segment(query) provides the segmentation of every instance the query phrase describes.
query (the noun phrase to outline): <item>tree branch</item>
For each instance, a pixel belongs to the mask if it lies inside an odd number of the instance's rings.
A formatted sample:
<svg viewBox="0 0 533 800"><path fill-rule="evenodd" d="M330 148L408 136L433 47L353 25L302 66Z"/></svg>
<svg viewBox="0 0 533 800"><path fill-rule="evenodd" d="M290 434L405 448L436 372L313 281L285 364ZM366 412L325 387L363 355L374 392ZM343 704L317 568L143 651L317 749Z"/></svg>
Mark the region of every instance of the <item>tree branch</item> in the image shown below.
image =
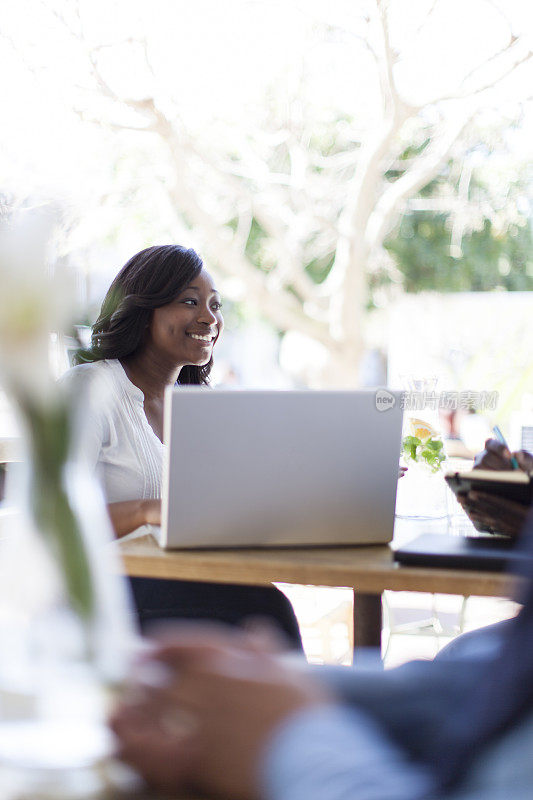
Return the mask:
<svg viewBox="0 0 533 800"><path fill-rule="evenodd" d="M467 219L465 213L456 213L452 215L453 222L450 240L450 254L455 258L462 256L462 240L466 226ZM468 197L473 168L472 162L463 160L458 189L458 200L462 203L463 207L468 206Z"/></svg>
<svg viewBox="0 0 533 800"><path fill-rule="evenodd" d="M478 95L487 90L496 86L510 74L519 66L529 60L533 57L533 51L529 50L512 62L498 77L480 84L471 89L465 88L462 90L435 97L423 105L434 104L446 101L464 99ZM487 61L473 69L461 82L462 87L481 69L497 59L502 57L504 53L510 52L514 47L515 51L517 39L513 37L507 45L495 54Z"/></svg>
<svg viewBox="0 0 533 800"><path fill-rule="evenodd" d="M79 117L81 121L119 131L133 131L139 133L148 132L155 133L155 127L150 124L142 127L123 123L119 123L109 120L104 121L92 115L90 115L82 109L77 108L73 108L74 113Z"/></svg>
<svg viewBox="0 0 533 800"><path fill-rule="evenodd" d="M271 293L268 287L268 277L261 273L247 258L239 247L238 242L227 228L222 232L213 221L212 216L201 207L194 190L194 176L189 177L190 169L181 149L166 136L164 136L174 165L175 185L169 189L174 201L175 208L185 215L203 234L203 247L210 260L217 265L227 275L242 278L246 285L247 297L264 312L266 311L270 319L282 330L296 329L315 339L324 343L329 341L329 333L327 325L311 318L303 310L298 300L288 292Z"/></svg>
<svg viewBox="0 0 533 800"><path fill-rule="evenodd" d="M438 173L448 157L453 145L474 113L474 109L467 114L461 115L455 120L438 140L426 150L425 156L421 158L417 165L406 172L383 192L368 222L366 234L366 240L369 251L379 247L392 226L394 216L403 202L415 194L432 180Z"/></svg>
<svg viewBox="0 0 533 800"><path fill-rule="evenodd" d="M394 66L396 59L396 55L393 51L390 43L389 26L386 4L387 0L375 0L382 42L383 56L381 60L381 68L383 96L385 113L387 113L387 96L391 107L388 113L394 116L404 116L409 115L416 110L412 105L406 103L404 99L400 97L394 77Z"/></svg>
<svg viewBox="0 0 533 800"><path fill-rule="evenodd" d="M294 287L305 302L317 302L317 286L303 270L301 246L294 234L291 235L291 223L284 221L271 210L283 209L286 214L289 210L284 196L271 198L272 202L263 197L260 201L258 192L250 192L237 176L245 174L256 182L263 182L264 174L264 162L260 161L253 155L257 167L261 168L258 175L258 170L237 168L233 164L231 171L229 163L216 160L198 149L197 144L189 140L188 145L196 155L227 183L229 175L233 189L243 202L249 205L251 212L268 235L277 256L278 264L270 273L267 281L279 291L280 287ZM285 176L287 185L291 183L290 176Z"/></svg>

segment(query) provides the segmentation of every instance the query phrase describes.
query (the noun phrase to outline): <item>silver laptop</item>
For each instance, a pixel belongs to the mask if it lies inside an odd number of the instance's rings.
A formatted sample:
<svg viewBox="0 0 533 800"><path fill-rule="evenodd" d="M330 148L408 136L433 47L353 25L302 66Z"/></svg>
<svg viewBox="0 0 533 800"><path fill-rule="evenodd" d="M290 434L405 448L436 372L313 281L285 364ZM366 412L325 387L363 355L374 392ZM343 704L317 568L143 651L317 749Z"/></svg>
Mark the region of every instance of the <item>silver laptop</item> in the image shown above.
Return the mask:
<svg viewBox="0 0 533 800"><path fill-rule="evenodd" d="M402 421L399 396L381 389L381 402L374 391L239 391L183 387L167 391L165 414L166 455L163 472L163 511L159 543L163 548L253 547L385 543L392 539Z"/></svg>

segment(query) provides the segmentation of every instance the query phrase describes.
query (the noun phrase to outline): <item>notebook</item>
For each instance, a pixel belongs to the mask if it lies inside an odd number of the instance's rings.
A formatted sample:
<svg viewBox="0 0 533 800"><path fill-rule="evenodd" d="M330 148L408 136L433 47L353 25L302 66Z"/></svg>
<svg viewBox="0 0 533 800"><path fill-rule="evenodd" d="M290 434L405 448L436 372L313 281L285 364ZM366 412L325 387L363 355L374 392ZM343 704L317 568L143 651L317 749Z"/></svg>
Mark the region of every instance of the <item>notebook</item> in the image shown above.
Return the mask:
<svg viewBox="0 0 533 800"><path fill-rule="evenodd" d="M476 469L465 472L453 472L446 474L445 478L448 484L455 494L465 493L472 490L485 492L530 506L533 502L533 481L531 475L519 469L500 471L492 470Z"/></svg>

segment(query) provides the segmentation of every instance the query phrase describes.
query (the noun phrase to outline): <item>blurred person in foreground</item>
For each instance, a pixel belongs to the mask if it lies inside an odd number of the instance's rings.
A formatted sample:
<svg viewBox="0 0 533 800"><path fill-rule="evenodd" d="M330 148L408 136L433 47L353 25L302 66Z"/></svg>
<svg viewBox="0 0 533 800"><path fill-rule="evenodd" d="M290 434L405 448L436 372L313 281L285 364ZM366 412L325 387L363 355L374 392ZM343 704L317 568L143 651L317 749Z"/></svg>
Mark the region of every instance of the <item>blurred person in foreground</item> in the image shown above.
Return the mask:
<svg viewBox="0 0 533 800"><path fill-rule="evenodd" d="M521 613L507 624L497 651L428 662L411 662L391 671L301 666L278 655L264 632L232 632L221 627L184 627L163 633L138 668L138 676L112 719L120 757L137 769L152 786L171 791L189 790L240 800L492 800L529 800L533 794L533 523L532 516L515 546L522 549Z"/></svg>

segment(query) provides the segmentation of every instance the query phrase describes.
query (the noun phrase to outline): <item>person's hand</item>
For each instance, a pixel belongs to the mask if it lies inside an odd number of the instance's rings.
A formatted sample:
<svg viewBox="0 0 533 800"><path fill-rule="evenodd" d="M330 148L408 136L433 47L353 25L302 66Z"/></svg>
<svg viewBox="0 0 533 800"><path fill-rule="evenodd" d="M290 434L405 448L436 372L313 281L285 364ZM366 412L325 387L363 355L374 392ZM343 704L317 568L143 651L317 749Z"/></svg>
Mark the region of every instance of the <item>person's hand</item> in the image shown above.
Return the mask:
<svg viewBox="0 0 533 800"><path fill-rule="evenodd" d="M513 453L518 463L519 468L528 473L533 472L533 454L524 450L520 450Z"/></svg>
<svg viewBox="0 0 533 800"><path fill-rule="evenodd" d="M161 525L161 499L151 499L142 501L142 507L144 519L144 524L155 525Z"/></svg>
<svg viewBox="0 0 533 800"><path fill-rule="evenodd" d="M529 507L485 492L471 491L467 494L458 495L458 500L471 520L479 527L486 530L492 530L516 538L522 529L529 511ZM523 450L511 453L507 447L494 439L488 439L485 443L485 449L475 457L474 469L500 470L512 470L511 457L515 457L521 470L530 473L533 469L533 456Z"/></svg>
<svg viewBox="0 0 533 800"><path fill-rule="evenodd" d="M408 471L408 467L406 466L399 466L399 468L398 479L402 478L406 473Z"/></svg>
<svg viewBox="0 0 533 800"><path fill-rule="evenodd" d="M474 469L501 470L512 470L511 457L514 456L518 462L519 468L526 472L533 472L533 455L523 450L511 453L507 447L499 442L495 439L488 439L485 443L485 449L475 457L474 465Z"/></svg>
<svg viewBox="0 0 533 800"><path fill-rule="evenodd" d="M466 494L461 494L456 497L471 520L484 530L492 530L516 538L520 533L526 521L530 508L519 503L484 492L476 491L471 491Z"/></svg>
<svg viewBox="0 0 533 800"><path fill-rule="evenodd" d="M161 525L161 499L148 499L146 500L138 500L122 501L111 503L107 506L110 519L117 537L123 536L146 524L153 525Z"/></svg>
<svg viewBox="0 0 533 800"><path fill-rule="evenodd" d="M221 626L180 625L156 645L148 663L165 671L166 685L137 685L114 714L111 725L119 741L119 757L131 765L151 784L160 789L175 791L186 788L240 799L256 797L259 760L267 742L277 727L291 715L303 709L332 702L326 691L298 667L285 663L272 651L264 636L253 632L231 631Z"/></svg>

